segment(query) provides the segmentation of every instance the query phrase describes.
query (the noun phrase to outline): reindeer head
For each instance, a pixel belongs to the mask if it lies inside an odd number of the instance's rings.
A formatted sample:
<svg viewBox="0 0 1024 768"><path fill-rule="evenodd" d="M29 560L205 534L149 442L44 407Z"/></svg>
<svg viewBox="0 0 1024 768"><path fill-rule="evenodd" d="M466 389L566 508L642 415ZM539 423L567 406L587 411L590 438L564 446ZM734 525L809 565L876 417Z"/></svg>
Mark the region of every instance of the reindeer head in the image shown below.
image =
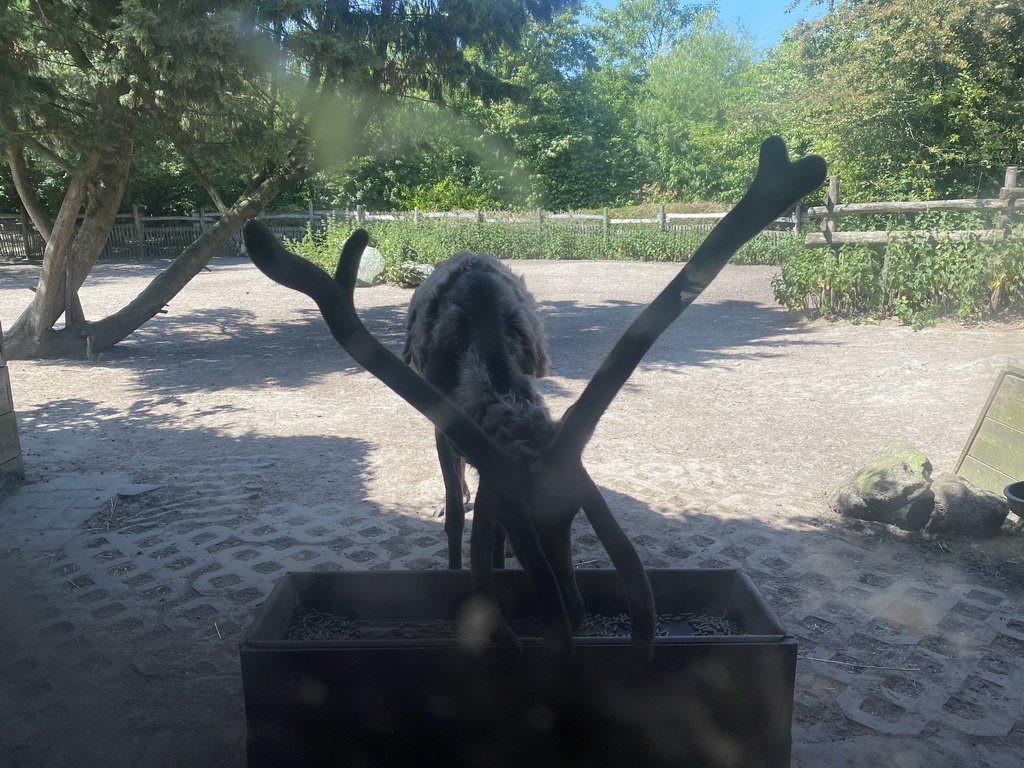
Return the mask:
<svg viewBox="0 0 1024 768"><path fill-rule="evenodd" d="M254 220L245 226L244 237L249 255L258 268L275 281L307 294L316 302L333 335L352 357L433 422L479 472L480 479L469 553L474 590L494 602L492 549L498 524L507 532L534 593L549 647L561 649L570 645L572 629L583 613L572 570L568 527L581 508L623 580L630 608L634 646L646 653L652 647L655 621L653 597L640 559L582 464L582 453L603 413L659 335L702 293L737 249L825 180L826 166L822 158L811 155L791 164L782 139L772 136L762 144L757 174L743 198L717 225L681 271L625 331L576 402L563 417L539 461L525 462L503 449L446 396L380 344L364 327L354 308L353 295L358 261L370 237L359 229L345 242L334 279L316 266L284 250L266 225ZM502 623L501 635L511 640L511 633Z"/></svg>

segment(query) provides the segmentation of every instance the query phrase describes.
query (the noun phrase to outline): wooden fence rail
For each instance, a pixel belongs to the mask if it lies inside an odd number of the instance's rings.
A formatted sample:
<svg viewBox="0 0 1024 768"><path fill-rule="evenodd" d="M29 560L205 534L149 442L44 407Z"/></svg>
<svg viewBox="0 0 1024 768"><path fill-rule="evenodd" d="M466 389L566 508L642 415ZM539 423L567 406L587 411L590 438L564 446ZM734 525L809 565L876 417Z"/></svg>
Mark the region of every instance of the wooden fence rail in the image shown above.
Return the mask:
<svg viewBox="0 0 1024 768"><path fill-rule="evenodd" d="M1018 237L1012 227L1021 220L1024 205L1017 205L1024 197L1024 188L1017 186L1017 166L1009 166L1006 170L1005 181L997 199L960 199L907 202L884 202L849 204L839 204L839 176L831 176L823 205L807 208L803 215L808 219L821 219L820 231L806 235L805 244L807 248L836 247L844 245L857 245L884 246L894 237L962 240L973 239L989 242ZM841 217L855 215L914 214L934 211L988 212L999 213L992 229L943 231L933 230L873 231L838 231L837 220Z"/></svg>
<svg viewBox="0 0 1024 768"><path fill-rule="evenodd" d="M606 208L602 214L552 213L539 210L530 215L507 212L408 212L372 213L358 207L354 210L314 210L312 206L304 213L269 214L261 216L278 236L296 239L303 237L308 229L320 230L333 218L347 219L360 223L382 222L404 220L417 224L446 219L484 224L499 223L570 228L582 235L600 234L612 236L630 226L654 226L662 231L683 234L708 232L727 212L695 213L667 213L663 205L654 218L612 218ZM142 216L136 207L131 214L118 215L101 257L107 259L144 259L175 258L215 222L219 214L202 211L190 216ZM0 260L37 260L42 258L46 243L25 215L0 214ZM778 219L773 227L774 231L798 231L801 218L798 210L792 215ZM227 245L219 250L218 255L236 255L241 253L241 238L237 233Z"/></svg>

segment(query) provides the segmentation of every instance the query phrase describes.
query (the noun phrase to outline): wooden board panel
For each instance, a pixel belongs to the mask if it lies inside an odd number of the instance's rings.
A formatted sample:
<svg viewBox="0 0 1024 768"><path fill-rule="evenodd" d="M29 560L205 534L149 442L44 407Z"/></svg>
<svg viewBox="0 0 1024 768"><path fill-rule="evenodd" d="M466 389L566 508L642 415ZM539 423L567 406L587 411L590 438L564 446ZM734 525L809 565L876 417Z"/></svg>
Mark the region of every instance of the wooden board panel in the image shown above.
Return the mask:
<svg viewBox="0 0 1024 768"><path fill-rule="evenodd" d="M0 492L10 487L4 485L11 482L12 478L23 479L24 473L24 468L21 456L9 460L0 464Z"/></svg>
<svg viewBox="0 0 1024 768"><path fill-rule="evenodd" d="M995 395L986 415L988 418L1019 430L1024 431L1024 378L1013 375L1006 375Z"/></svg>
<svg viewBox="0 0 1024 768"><path fill-rule="evenodd" d="M1012 477L1024 475L1024 432L1014 429L989 418L985 418L974 440L970 453L972 457Z"/></svg>
<svg viewBox="0 0 1024 768"><path fill-rule="evenodd" d="M1014 481L1014 479L969 456L964 461L957 474L979 488L985 489L999 493L1009 484Z"/></svg>
<svg viewBox="0 0 1024 768"><path fill-rule="evenodd" d="M1007 483L1024 479L1024 370L1012 367L998 376L985 405L966 444L955 472L978 486L1000 494Z"/></svg>
<svg viewBox="0 0 1024 768"><path fill-rule="evenodd" d="M2 328L0 328L0 496L8 492L24 478L24 468L17 428L17 423L13 408L9 377L2 346Z"/></svg>
<svg viewBox="0 0 1024 768"><path fill-rule="evenodd" d="M21 453L16 420L14 412L0 416L0 464L20 457Z"/></svg>
<svg viewBox="0 0 1024 768"><path fill-rule="evenodd" d="M8 372L6 366L0 366L0 415L13 411L13 401L11 393Z"/></svg>

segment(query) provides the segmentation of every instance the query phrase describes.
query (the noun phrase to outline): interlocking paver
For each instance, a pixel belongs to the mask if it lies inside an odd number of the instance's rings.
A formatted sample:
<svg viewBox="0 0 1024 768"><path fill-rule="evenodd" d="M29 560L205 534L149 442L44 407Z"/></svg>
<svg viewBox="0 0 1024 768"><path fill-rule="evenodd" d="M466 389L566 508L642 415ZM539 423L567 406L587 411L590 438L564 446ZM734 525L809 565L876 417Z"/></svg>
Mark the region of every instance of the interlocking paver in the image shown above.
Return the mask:
<svg viewBox="0 0 1024 768"><path fill-rule="evenodd" d="M278 345L261 353L259 377L241 381L218 317L260 287L247 282L199 324L182 312L179 326L143 329L126 350L75 374L108 373L126 408L56 391L24 411L23 441L36 462L54 452L78 470L50 465L0 508L0 765L90 765L89 756L131 766L244 764L244 723L236 649L243 630L284 570L445 567L446 548L440 522L429 515L440 496L429 427L404 414L324 339L295 352ZM933 348L949 334L940 328L914 338L896 326L870 329L795 325L759 298L748 334L704 345L701 332L665 340L603 422L584 459L647 566L743 569L800 642L794 720L794 767L900 765L1017 767L1024 748L1024 577L1019 556L957 539L941 550L932 539L837 520L822 501L830 478L885 439L884 427L945 448L955 461L958 426L942 424L937 438L928 416L940 406L969 425L990 384L990 359L1020 343L990 340L983 328L937 368L901 374L900 349L915 343ZM580 341L562 317L552 317L557 377L546 384L557 409L579 390L601 353L599 333ZM276 333L314 339L313 309L300 305L272 321L239 322L261 345L275 344ZM814 359L791 373L787 391L759 392L762 374L745 374L789 346ZM76 460L58 450L70 429L116 430L102 452ZM575 558L580 567L606 566L609 560L584 520L574 524ZM887 358L860 372L827 351L845 343L847 333ZM370 322L398 335L397 296L381 302ZM621 291L640 291L633 268L601 300L616 302ZM840 398L852 400L856 419L833 427ZM773 410L798 403L797 421L782 422ZM672 397L697 403L678 412L663 403ZM601 327L618 327L619 314L608 310ZM624 276L619 264L586 267ZM970 379L967 392L948 386L951 379ZM558 273L576 265L535 265ZM880 387L858 399L866 380ZM138 362L157 343L162 353Z"/></svg>

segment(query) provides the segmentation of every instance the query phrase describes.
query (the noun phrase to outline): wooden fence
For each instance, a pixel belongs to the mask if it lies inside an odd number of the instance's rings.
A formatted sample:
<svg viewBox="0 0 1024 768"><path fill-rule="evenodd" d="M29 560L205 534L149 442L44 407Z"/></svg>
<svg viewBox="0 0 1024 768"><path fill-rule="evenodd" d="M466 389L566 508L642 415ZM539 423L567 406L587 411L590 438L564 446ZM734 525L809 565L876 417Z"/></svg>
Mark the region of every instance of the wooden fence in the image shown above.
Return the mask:
<svg viewBox="0 0 1024 768"><path fill-rule="evenodd" d="M799 206L789 215L778 219L769 229L769 236L777 238L787 233L798 234L806 222L820 219L820 231L806 235L805 244L807 248L836 247L847 244L885 245L891 237L974 238L989 242L1014 236L1013 226L1022 220L1024 188L1017 185L1017 166L1007 167L1005 181L998 198L844 204L839 203L839 177L832 176L822 205L801 210ZM614 236L630 227L649 226L682 236L706 234L727 211L707 213L668 213L663 205L653 218L613 218L606 207L603 214L554 213L537 210L529 215L506 212L411 212L371 213L358 207L354 210L313 210L312 203L306 212L262 216L278 236L299 239L309 230L321 230L331 218L344 218L364 225L377 221L405 220L418 224L447 219L485 224L497 222L542 227L559 226L582 236ZM101 257L107 259L136 259L175 258L215 222L219 214L202 211L190 216L142 216L135 206L132 214L118 215ZM988 212L995 214L994 228L981 230L927 231L838 231L838 218L854 215L927 213L935 211ZM25 215L0 214L0 260L37 260L43 257L45 243ZM237 255L243 252L239 233L217 255Z"/></svg>
<svg viewBox="0 0 1024 768"><path fill-rule="evenodd" d="M501 222L526 226L567 228L582 236L603 235L612 237L630 227L648 226L679 235L707 233L725 215L726 211L707 213L667 213L663 205L653 218L612 218L606 208L603 214L552 213L538 210L529 215L506 212L429 212L371 213L358 207L354 210L314 210L311 205L306 212L261 216L278 236L299 239L310 229L321 230L331 218L349 219L360 224L401 220L424 225L440 220L454 220L484 224ZM175 258L215 222L219 214L202 211L190 216L142 216L136 207L131 214L118 215L101 257L107 259L146 259ZM0 214L0 260L37 260L42 258L46 244L26 216ZM771 229L776 237L783 232L798 232L801 218L798 210L792 215L778 219ZM241 253L241 238L237 233L217 255L237 255Z"/></svg>
<svg viewBox="0 0 1024 768"><path fill-rule="evenodd" d="M1017 186L1017 166L1009 166L1006 170L1004 185L996 199L961 199L908 202L887 202L852 204L839 204L839 176L832 176L822 206L809 207L803 214L808 219L820 219L820 231L806 235L805 244L807 248L836 247L844 245L856 245L885 246L892 237L948 238L956 240L974 237L987 243L1015 236L1013 226L1021 221L1024 205L1017 205L1024 197L1024 188ZM994 227L989 229L940 231L934 230L874 231L838 231L837 221L841 217L853 215L928 213L934 211L989 212L994 213Z"/></svg>

